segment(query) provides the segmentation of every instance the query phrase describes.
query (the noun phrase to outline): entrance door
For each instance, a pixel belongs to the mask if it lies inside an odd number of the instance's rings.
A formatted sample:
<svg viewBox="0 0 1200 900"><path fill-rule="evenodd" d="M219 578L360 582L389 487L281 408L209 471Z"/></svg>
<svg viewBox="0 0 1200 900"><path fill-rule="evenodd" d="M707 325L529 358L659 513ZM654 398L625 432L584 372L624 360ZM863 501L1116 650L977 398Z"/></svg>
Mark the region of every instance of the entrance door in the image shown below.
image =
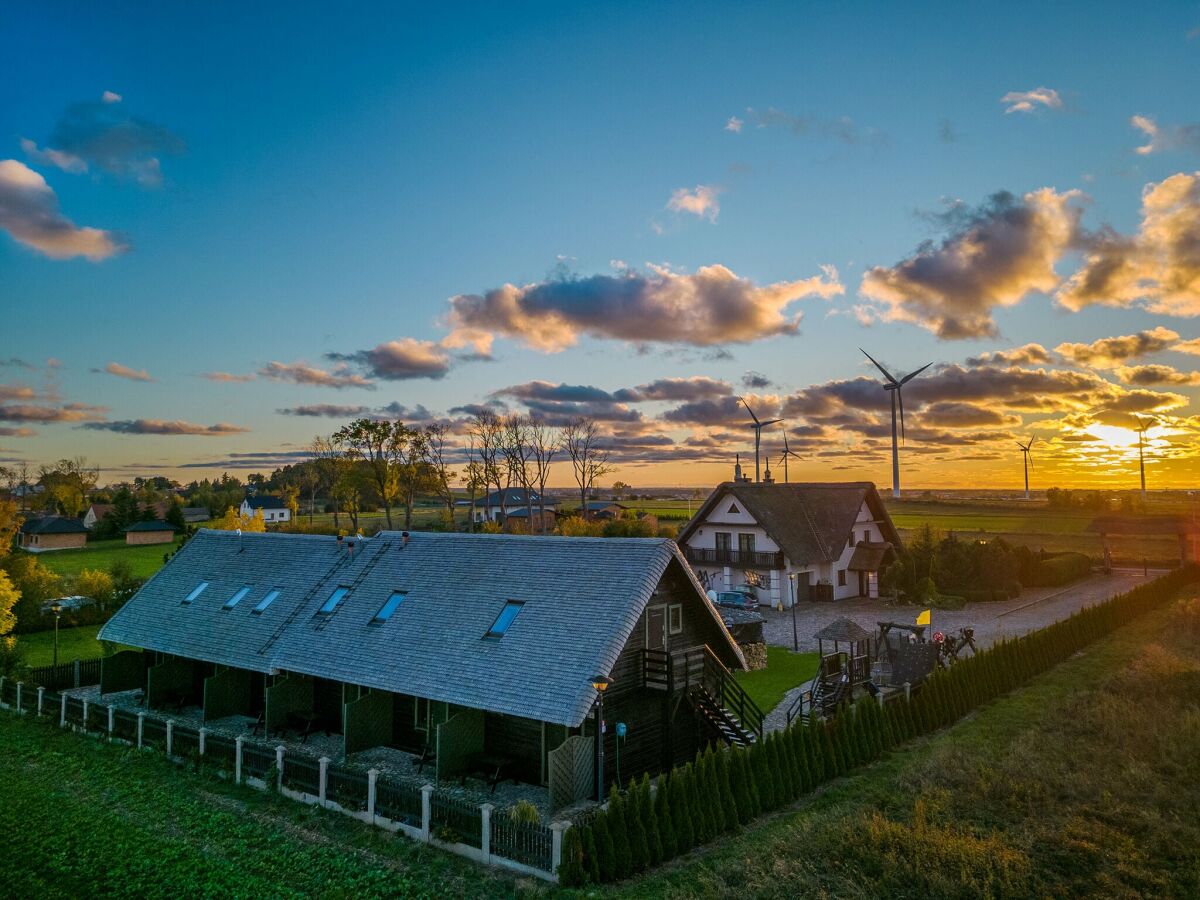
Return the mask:
<svg viewBox="0 0 1200 900"><path fill-rule="evenodd" d="M666 650L666 608L662 606L648 607L647 616L646 650Z"/></svg>

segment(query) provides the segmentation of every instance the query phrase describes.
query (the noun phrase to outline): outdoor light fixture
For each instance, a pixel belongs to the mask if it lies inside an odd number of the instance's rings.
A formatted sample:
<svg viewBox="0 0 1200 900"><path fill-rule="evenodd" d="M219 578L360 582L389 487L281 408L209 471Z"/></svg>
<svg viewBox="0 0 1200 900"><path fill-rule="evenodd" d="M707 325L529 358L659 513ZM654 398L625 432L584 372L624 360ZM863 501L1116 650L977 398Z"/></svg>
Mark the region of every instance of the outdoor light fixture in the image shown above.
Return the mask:
<svg viewBox="0 0 1200 900"><path fill-rule="evenodd" d="M597 693L596 718L597 752L596 757L596 798L598 802L603 801L604 771L604 734L603 699L605 691L612 683L612 678L598 673L590 680Z"/></svg>
<svg viewBox="0 0 1200 900"><path fill-rule="evenodd" d="M57 679L58 651L59 623L63 609L62 605L57 601L52 604L51 609L55 617L55 623L52 670L51 680L52 686L56 685Z"/></svg>

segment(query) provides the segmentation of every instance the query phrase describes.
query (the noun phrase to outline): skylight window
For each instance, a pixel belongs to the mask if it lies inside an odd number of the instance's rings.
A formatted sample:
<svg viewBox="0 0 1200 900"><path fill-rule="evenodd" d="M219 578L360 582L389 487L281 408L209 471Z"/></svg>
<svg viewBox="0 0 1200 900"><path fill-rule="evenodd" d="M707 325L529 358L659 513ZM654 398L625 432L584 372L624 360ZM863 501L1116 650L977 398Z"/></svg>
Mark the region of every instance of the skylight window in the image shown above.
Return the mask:
<svg viewBox="0 0 1200 900"><path fill-rule="evenodd" d="M371 623L382 623L387 621L399 607L406 597L406 592L397 592L392 593L392 594L376 614Z"/></svg>
<svg viewBox="0 0 1200 900"><path fill-rule="evenodd" d="M509 629L524 605L523 601L509 600L506 604L485 636L490 637L502 637Z"/></svg>
<svg viewBox="0 0 1200 900"><path fill-rule="evenodd" d="M271 589L254 608L252 612L256 614L260 614L268 607L280 596L280 589Z"/></svg>
<svg viewBox="0 0 1200 900"><path fill-rule="evenodd" d="M250 586L243 586L225 602L223 609L233 609L251 590Z"/></svg>
<svg viewBox="0 0 1200 900"><path fill-rule="evenodd" d="M194 600L198 598L209 585L208 581L201 581L184 599L181 605L191 604Z"/></svg>
<svg viewBox="0 0 1200 900"><path fill-rule="evenodd" d="M332 614L341 604L350 591L349 587L337 587L319 610L319 614Z"/></svg>

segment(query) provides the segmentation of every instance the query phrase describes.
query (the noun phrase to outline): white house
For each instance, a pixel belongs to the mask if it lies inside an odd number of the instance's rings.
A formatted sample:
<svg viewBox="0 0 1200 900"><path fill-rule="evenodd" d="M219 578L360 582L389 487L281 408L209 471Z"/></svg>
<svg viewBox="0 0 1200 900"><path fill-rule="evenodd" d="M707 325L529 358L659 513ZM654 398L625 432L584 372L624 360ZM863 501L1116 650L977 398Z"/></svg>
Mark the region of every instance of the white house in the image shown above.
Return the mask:
<svg viewBox="0 0 1200 900"><path fill-rule="evenodd" d="M718 486L695 515L681 531L677 539L701 581L714 590L731 590L748 583L756 585L760 603L777 607L791 607L793 593L797 600L878 597L878 573L892 558L901 540L874 485L870 482L759 484L729 481Z"/></svg>
<svg viewBox="0 0 1200 900"><path fill-rule="evenodd" d="M256 510L261 510L265 524L277 524L289 522L291 518L291 511L280 497L268 495L256 495L243 500L239 512L245 516L253 516Z"/></svg>

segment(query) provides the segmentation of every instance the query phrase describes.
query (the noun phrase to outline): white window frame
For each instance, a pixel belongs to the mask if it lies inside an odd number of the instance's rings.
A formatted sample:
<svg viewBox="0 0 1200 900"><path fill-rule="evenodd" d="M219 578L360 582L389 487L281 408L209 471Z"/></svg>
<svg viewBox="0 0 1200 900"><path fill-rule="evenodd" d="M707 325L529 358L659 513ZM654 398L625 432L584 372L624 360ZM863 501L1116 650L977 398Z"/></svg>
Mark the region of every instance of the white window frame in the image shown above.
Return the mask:
<svg viewBox="0 0 1200 900"><path fill-rule="evenodd" d="M668 606L667 614L668 622L668 634L673 635L680 634L683 630L683 608L682 604L672 604Z"/></svg>

